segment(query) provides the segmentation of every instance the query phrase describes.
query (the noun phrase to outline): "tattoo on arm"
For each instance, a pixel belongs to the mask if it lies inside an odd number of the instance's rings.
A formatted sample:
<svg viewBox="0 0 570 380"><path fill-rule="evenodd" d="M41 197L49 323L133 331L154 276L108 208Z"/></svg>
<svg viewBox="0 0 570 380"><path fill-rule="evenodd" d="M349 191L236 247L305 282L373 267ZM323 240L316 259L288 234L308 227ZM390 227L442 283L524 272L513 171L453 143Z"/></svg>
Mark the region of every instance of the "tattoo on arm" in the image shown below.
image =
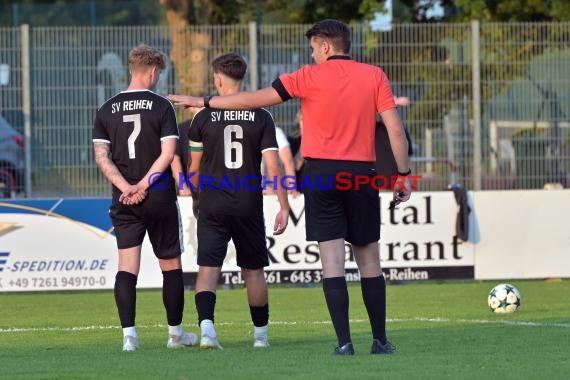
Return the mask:
<svg viewBox="0 0 570 380"><path fill-rule="evenodd" d="M97 165L105 176L110 182L116 186L121 182L125 180L115 164L113 162L111 159L110 144L107 143L95 142L94 145L95 160Z"/></svg>

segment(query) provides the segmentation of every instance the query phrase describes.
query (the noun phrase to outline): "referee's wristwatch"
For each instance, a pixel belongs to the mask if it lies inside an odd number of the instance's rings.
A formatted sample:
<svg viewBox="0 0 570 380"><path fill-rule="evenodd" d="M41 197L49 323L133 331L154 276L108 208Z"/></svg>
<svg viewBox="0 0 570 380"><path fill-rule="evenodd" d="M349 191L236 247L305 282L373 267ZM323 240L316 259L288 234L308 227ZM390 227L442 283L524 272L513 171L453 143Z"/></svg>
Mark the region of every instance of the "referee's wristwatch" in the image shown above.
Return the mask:
<svg viewBox="0 0 570 380"><path fill-rule="evenodd" d="M406 177L410 175L412 171L410 167L407 172L399 172L398 170L398 176L401 176Z"/></svg>
<svg viewBox="0 0 570 380"><path fill-rule="evenodd" d="M210 108L210 101L213 96L214 95L205 95L203 99L205 109L206 108Z"/></svg>

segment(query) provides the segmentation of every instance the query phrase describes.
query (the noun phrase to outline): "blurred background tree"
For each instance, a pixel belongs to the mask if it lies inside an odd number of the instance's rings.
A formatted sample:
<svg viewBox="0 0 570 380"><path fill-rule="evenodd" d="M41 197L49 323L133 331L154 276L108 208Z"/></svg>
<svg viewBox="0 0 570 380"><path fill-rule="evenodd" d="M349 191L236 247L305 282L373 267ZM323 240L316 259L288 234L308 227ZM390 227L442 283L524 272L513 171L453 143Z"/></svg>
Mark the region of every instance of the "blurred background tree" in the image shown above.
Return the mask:
<svg viewBox="0 0 570 380"><path fill-rule="evenodd" d="M35 26L104 26L127 25L155 25L164 23L164 13L158 1L159 0L78 0L74 1L56 0L1 0L0 5L0 26L18 26L25 23Z"/></svg>
<svg viewBox="0 0 570 380"><path fill-rule="evenodd" d="M358 1L350 0L323 0L309 1L297 0L291 1L285 0L159 0L165 11L172 41L171 58L178 70L178 79L181 91L196 94L205 93L208 71L207 52L211 45L210 37L206 30L190 29L190 26L202 25L248 23L252 21L268 23L310 23L323 18L336 18L346 22L370 20L374 17L374 13L383 10L383 1L369 0Z"/></svg>
<svg viewBox="0 0 570 380"><path fill-rule="evenodd" d="M413 17L405 21L422 22L436 22L440 21L451 22L467 22L473 20L502 22L509 21L565 21L570 20L570 5L568 0L393 0L401 4L408 12ZM437 8L440 12L432 12Z"/></svg>

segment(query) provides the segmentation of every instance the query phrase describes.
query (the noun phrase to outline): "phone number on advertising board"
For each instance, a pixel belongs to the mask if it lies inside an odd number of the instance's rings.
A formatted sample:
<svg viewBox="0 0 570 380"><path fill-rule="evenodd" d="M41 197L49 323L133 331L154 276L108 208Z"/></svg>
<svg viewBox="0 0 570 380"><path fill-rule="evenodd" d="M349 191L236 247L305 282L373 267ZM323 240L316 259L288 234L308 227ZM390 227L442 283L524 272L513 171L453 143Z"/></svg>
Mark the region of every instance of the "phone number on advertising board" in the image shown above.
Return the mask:
<svg viewBox="0 0 570 380"><path fill-rule="evenodd" d="M322 270L294 270L292 271L266 271L265 274L266 282L269 284L292 283L290 284L313 283L318 283L322 281ZM244 279L241 274L241 272L223 272L221 278L221 283L225 285L229 285L244 284Z"/></svg>
<svg viewBox="0 0 570 380"><path fill-rule="evenodd" d="M4 287L8 288L29 289L39 289L62 288L76 288L97 287L101 287L105 285L107 281L106 277L102 276L67 276L65 277L41 277L19 278L12 279L4 283Z"/></svg>

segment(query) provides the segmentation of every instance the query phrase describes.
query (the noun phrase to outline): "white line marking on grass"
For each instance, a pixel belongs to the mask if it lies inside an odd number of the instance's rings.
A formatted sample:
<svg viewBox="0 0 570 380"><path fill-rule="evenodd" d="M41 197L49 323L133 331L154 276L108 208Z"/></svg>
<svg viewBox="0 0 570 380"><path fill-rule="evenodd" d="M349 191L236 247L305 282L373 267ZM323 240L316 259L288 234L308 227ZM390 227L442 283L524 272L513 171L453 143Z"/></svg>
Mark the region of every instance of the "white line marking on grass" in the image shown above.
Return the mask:
<svg viewBox="0 0 570 380"><path fill-rule="evenodd" d="M498 320L478 320L460 319L454 320L447 318L433 318L418 317L411 319L388 319L387 322L410 322L415 321L437 323L459 323L482 324L501 324L519 326L544 327L549 327L570 328L570 323L547 323L527 321Z"/></svg>
<svg viewBox="0 0 570 380"><path fill-rule="evenodd" d="M75 331L97 330L118 329L121 327L119 326L96 326L91 326L64 327L19 327L1 328L0 333L35 332L66 331L70 332Z"/></svg>
<svg viewBox="0 0 570 380"><path fill-rule="evenodd" d="M531 327L541 327L570 328L570 323L547 323L528 321L496 320L479 320L459 319L455 320L447 318L438 318L416 317L417 318L399 319L388 319L387 323L403 323L416 322L439 323L457 323L480 324L501 324L514 326ZM16 327L0 328L0 333L42 332L49 332L53 331L62 332L71 332L97 330L116 330L121 329L119 325L93 325L89 326L61 327ZM270 325L312 325L331 324L331 321L271 321ZM167 328L167 325L157 323L148 325L138 325L137 328L145 329L150 328ZM235 322L219 322L215 325L222 326L229 326L243 324ZM368 323L368 319L353 319L350 323ZM244 325L250 325L250 322L245 322Z"/></svg>

